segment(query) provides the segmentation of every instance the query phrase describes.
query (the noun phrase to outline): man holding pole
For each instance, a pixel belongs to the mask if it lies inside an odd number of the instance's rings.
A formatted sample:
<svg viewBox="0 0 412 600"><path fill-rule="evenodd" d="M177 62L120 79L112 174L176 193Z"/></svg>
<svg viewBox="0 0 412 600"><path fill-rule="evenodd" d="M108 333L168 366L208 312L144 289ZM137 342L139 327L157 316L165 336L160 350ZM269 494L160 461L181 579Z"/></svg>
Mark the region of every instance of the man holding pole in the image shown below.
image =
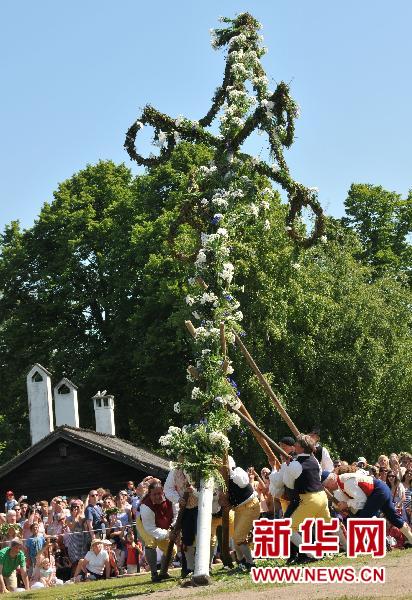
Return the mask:
<svg viewBox="0 0 412 600"><path fill-rule="evenodd" d="M229 466L228 499L225 494L221 494L220 501L221 506L229 504L233 507L234 513L234 531L233 535L236 553L240 562L249 572L254 564L251 550L248 544L248 540L249 534L253 526L253 521L259 519L260 515L260 503L256 493L249 481L249 477L246 471L236 466L233 457L228 457Z"/></svg>
<svg viewBox="0 0 412 600"><path fill-rule="evenodd" d="M148 493L142 501L140 511L140 517L137 518L136 523L138 532L145 545L145 556L151 570L152 581L155 582L167 577L167 571L168 565L161 564L161 577L157 571L157 556L156 547L160 548L164 554L161 561L164 561L167 554L169 540L174 540L174 533L172 529L177 512L177 507L164 497L163 488L160 482L154 481L149 486Z"/></svg>
<svg viewBox="0 0 412 600"><path fill-rule="evenodd" d="M296 492L299 497L299 504L291 516L292 522L292 544L298 547L301 542L301 537L299 533L299 525L307 518L322 518L329 523L331 519L328 504L328 498L322 486L320 474L319 464L313 453L315 448L315 443L309 435L301 434L296 439L295 447L297 454L296 459L289 463L285 469L283 478L286 486Z"/></svg>

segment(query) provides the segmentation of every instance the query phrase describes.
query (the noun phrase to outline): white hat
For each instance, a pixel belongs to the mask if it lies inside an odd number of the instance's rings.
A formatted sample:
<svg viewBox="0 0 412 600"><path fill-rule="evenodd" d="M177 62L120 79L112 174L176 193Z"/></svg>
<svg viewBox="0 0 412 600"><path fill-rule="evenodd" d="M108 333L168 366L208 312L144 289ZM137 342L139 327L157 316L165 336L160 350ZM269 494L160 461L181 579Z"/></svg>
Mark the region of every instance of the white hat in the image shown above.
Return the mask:
<svg viewBox="0 0 412 600"><path fill-rule="evenodd" d="M357 462L358 463L364 463L366 466L367 462L366 458L361 456L362 457L358 457Z"/></svg>

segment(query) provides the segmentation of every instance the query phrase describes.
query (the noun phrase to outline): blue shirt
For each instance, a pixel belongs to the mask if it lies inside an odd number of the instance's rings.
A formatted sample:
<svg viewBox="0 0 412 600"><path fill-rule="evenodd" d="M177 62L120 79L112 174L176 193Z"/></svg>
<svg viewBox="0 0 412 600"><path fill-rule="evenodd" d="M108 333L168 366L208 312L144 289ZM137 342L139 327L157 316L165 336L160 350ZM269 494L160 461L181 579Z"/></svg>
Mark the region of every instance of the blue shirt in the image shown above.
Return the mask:
<svg viewBox="0 0 412 600"><path fill-rule="evenodd" d="M102 509L99 505L91 506L93 505L88 505L85 510L85 519L92 522L92 529L101 529L103 521L103 514Z"/></svg>

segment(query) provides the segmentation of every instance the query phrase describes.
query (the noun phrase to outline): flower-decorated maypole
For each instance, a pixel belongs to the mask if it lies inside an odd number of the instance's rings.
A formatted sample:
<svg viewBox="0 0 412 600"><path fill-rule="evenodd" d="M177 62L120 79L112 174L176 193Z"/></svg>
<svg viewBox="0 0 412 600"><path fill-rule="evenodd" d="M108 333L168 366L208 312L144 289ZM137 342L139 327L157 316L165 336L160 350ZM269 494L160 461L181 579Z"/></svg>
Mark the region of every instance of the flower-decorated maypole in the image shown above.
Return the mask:
<svg viewBox="0 0 412 600"><path fill-rule="evenodd" d="M298 114L298 107L289 94L289 87L282 81L273 92L268 90L268 80L260 61L265 52L259 33L260 24L247 12L233 19L223 18L224 27L212 31L213 48L228 48L223 83L216 90L210 111L197 122L182 117L172 118L147 105L127 133L125 146L131 158L141 165L152 167L168 159L179 140L204 143L214 150L213 161L196 169L191 175L187 198L177 222L171 229L171 242L179 224L187 221L198 230L198 248L193 256L178 256L193 261L193 272L185 299L189 317L186 324L193 337L195 358L188 370L188 378L193 383L189 404L196 405L203 417L197 424L187 424L183 428L173 427L159 439L167 454L194 479L203 481L201 486L196 568L195 575L208 574L210 523L202 529L205 516L211 512L211 481L216 480L222 484L221 470L222 458L229 446L228 433L239 418L227 409L228 405L238 406L236 383L233 378L233 368L227 352L227 344L234 344L235 334L241 334L243 314L237 298L236 267L231 258L231 247L234 241L239 242L248 223L258 223L262 237L271 235L268 214L274 192L268 181L276 182L286 191L290 207L285 225L286 233L301 246L309 248L323 233L324 221L316 190L306 187L292 178L283 155L283 148L291 146L294 136L294 122ZM268 135L271 161L266 162L241 152L242 143L256 130ZM160 147L159 156L142 157L135 148L136 134L146 125L154 127L154 144ZM316 215L312 234L306 238L299 216L303 207L310 207ZM216 117L220 118L219 135L215 135L208 129ZM175 410L184 412L188 402L183 401L175 406Z"/></svg>

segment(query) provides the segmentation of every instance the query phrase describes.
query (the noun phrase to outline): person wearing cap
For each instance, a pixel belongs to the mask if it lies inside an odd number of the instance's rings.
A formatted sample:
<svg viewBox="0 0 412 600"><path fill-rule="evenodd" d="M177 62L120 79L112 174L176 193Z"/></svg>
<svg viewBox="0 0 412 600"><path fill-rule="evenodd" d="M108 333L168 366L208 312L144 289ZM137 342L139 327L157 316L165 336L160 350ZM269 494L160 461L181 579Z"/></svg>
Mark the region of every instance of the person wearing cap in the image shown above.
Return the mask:
<svg viewBox="0 0 412 600"><path fill-rule="evenodd" d="M368 464L366 458L362 456L359 456L357 460L357 465L358 471L364 475L369 475L369 473L366 469Z"/></svg>
<svg viewBox="0 0 412 600"><path fill-rule="evenodd" d="M83 559L79 560L73 579L76 583L80 580L78 578L80 574L83 579L88 579L95 580L102 579L105 575L107 580L110 576L110 565L109 554L105 547L107 545L111 545L111 542L107 540L102 540L98 538L94 538L91 542L90 550L88 551Z"/></svg>
<svg viewBox="0 0 412 600"><path fill-rule="evenodd" d="M321 467L321 470L333 471L333 463L330 456L329 451L323 446L319 443L320 437L320 430L319 426L314 426L309 434L315 443L315 447L314 456L318 461Z"/></svg>
<svg viewBox="0 0 412 600"><path fill-rule="evenodd" d="M352 467L340 467L337 473L331 473L323 483L324 487L330 491L338 501L337 509L341 511L351 510L352 516L359 518L371 518L378 515L381 511L389 522L400 530L405 537L409 546L412 546L412 532L407 523L402 517L397 514L393 503L389 486L380 480L368 475L364 475Z"/></svg>
<svg viewBox="0 0 412 600"><path fill-rule="evenodd" d="M172 529L176 519L178 510L178 504L173 504L169 499L165 498L164 490L160 482L154 481L149 486L148 493L142 501L140 509L140 516L136 521L136 526L139 534L145 545L145 556L150 568L152 581L156 582L161 580L161 576L157 573L157 553L156 549L159 548L164 554L161 560L161 572L166 571L165 556L167 552L170 540L175 540L175 534Z"/></svg>
<svg viewBox="0 0 412 600"><path fill-rule="evenodd" d="M14 492L10 490L6 492L5 510L6 514L9 510L14 510L14 508L18 503L14 496Z"/></svg>
<svg viewBox="0 0 412 600"><path fill-rule="evenodd" d="M21 576L26 590L29 590L29 578L26 569L26 561L23 549L23 542L18 538L14 538L11 542L11 546L0 549L0 593L12 592L16 591L18 586L16 570L19 566Z"/></svg>
<svg viewBox="0 0 412 600"><path fill-rule="evenodd" d="M232 505L234 512L234 528L233 537L236 554L241 565L250 571L254 564L252 553L248 543L249 534L252 529L254 520L259 519L260 513L260 503L256 492L250 483L248 473L241 468L236 466L232 456L228 456L229 471L228 494L221 493L219 502L222 507Z"/></svg>

